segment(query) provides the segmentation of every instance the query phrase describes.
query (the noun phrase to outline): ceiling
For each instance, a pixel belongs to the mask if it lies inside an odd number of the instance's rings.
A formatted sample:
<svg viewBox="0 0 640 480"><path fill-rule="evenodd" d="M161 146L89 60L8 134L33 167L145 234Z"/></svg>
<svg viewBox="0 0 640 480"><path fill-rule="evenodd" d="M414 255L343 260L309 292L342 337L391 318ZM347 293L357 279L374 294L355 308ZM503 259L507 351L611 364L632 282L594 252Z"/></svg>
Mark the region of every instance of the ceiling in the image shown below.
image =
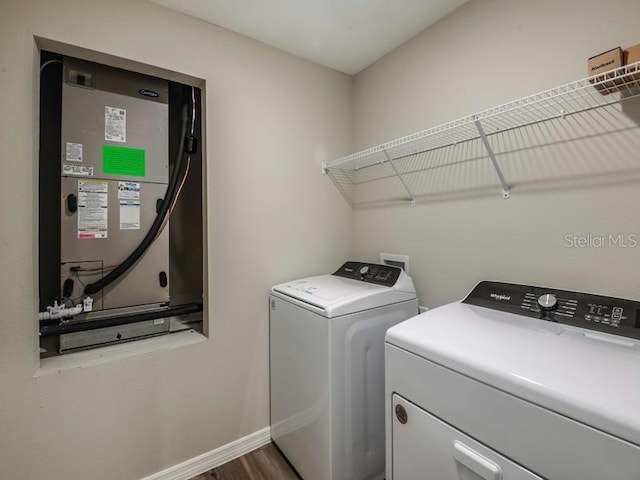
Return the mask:
<svg viewBox="0 0 640 480"><path fill-rule="evenodd" d="M287 52L351 75L356 74L418 33L458 8L469 0L150 0L155 3L198 18L257 40Z"/></svg>

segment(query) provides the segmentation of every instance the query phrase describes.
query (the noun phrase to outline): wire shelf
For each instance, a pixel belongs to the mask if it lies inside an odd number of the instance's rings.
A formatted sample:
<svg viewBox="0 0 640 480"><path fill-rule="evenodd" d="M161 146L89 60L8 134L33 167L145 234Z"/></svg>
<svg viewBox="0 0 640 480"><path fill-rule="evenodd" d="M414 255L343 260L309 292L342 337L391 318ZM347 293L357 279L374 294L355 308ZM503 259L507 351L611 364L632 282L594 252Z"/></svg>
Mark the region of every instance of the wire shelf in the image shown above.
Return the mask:
<svg viewBox="0 0 640 480"><path fill-rule="evenodd" d="M396 176L405 192L402 196L415 204L416 199L402 175L401 161L410 157L428 157L429 152L474 141L482 141L492 162L503 188L503 198L509 198L509 188L497 162L488 138L517 129L568 117L617 104L627 99L640 96L640 61L604 73L569 83L495 107L352 154L323 164L323 172L328 174L353 208L361 202L354 196L363 177L372 176L364 174L364 169L371 167L381 171L373 176ZM378 167L387 164L385 168Z"/></svg>

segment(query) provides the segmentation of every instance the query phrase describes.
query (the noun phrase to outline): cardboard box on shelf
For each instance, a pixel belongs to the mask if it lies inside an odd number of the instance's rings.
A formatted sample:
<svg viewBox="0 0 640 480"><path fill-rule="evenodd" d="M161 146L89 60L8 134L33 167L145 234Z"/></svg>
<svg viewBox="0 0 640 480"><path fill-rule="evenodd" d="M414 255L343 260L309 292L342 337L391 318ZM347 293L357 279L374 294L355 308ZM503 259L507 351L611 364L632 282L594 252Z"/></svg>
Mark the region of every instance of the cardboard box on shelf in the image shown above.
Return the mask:
<svg viewBox="0 0 640 480"><path fill-rule="evenodd" d="M628 48L624 50L623 55L624 65L629 65L640 61L640 44ZM640 89L640 70L639 73L634 73L631 77L630 81L631 83L631 87L635 90ZM638 67L633 67L628 70L634 72L639 70Z"/></svg>
<svg viewBox="0 0 640 480"><path fill-rule="evenodd" d="M623 53L621 47L616 47L616 48L592 57L588 59L588 76L599 75L595 79L591 80L591 83L599 82L594 86L604 95L617 91L616 85L614 81L601 83L605 79L610 77L613 75L605 75L606 72L619 67L623 66Z"/></svg>
<svg viewBox="0 0 640 480"><path fill-rule="evenodd" d="M619 46L615 48L592 57L588 59L588 75L591 76L599 74L622 66L623 56L622 50Z"/></svg>
<svg viewBox="0 0 640 480"><path fill-rule="evenodd" d="M640 61L640 44L628 48L624 50L624 65L628 65Z"/></svg>

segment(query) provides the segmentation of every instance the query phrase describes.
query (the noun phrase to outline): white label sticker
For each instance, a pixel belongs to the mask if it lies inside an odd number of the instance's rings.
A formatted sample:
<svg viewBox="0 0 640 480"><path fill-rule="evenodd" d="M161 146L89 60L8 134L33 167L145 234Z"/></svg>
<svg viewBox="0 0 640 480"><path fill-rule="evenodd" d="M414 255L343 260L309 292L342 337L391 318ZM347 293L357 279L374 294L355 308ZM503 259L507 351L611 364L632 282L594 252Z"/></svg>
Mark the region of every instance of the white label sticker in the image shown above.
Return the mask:
<svg viewBox="0 0 640 480"><path fill-rule="evenodd" d="M140 183L134 182L118 182L118 199L131 199L136 200L140 199Z"/></svg>
<svg viewBox="0 0 640 480"><path fill-rule="evenodd" d="M78 239L88 239L107 238L108 220L108 182L104 181L84 180L78 180Z"/></svg>
<svg viewBox="0 0 640 480"><path fill-rule="evenodd" d="M66 161L77 162L83 162L83 144L79 143L75 143L67 142L66 145Z"/></svg>
<svg viewBox="0 0 640 480"><path fill-rule="evenodd" d="M165 319L155 319L154 321L154 325L160 325L164 324Z"/></svg>
<svg viewBox="0 0 640 480"><path fill-rule="evenodd" d="M120 230L136 230L140 229L140 201L124 200L119 201L120 209Z"/></svg>
<svg viewBox="0 0 640 480"><path fill-rule="evenodd" d="M63 164L63 175L91 176L94 174L94 170L92 166L87 166L71 164Z"/></svg>
<svg viewBox="0 0 640 480"><path fill-rule="evenodd" d="M120 108L105 106L105 140L108 141L126 143L126 110Z"/></svg>

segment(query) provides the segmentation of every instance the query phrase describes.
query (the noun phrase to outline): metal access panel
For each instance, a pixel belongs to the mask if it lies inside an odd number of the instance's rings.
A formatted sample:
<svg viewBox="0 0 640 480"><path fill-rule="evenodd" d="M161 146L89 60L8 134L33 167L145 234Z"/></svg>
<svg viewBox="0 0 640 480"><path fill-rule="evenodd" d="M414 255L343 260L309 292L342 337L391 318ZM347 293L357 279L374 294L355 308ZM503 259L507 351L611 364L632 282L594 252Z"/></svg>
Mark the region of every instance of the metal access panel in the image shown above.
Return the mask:
<svg viewBox="0 0 640 480"><path fill-rule="evenodd" d="M63 353L116 343L120 343L144 337L150 337L169 333L170 319L159 319L133 323L135 324L122 325L60 335L60 352Z"/></svg>
<svg viewBox="0 0 640 480"><path fill-rule="evenodd" d="M142 240L155 219L157 202L163 198L167 190L169 157L168 82L157 78L70 58L64 58L63 65L61 143L61 289L68 278L74 280L73 295L80 294L85 285L102 277L128 257ZM94 296L94 309L113 309L148 304L154 308L169 301L169 237L167 228L158 237L138 262L119 279Z"/></svg>

